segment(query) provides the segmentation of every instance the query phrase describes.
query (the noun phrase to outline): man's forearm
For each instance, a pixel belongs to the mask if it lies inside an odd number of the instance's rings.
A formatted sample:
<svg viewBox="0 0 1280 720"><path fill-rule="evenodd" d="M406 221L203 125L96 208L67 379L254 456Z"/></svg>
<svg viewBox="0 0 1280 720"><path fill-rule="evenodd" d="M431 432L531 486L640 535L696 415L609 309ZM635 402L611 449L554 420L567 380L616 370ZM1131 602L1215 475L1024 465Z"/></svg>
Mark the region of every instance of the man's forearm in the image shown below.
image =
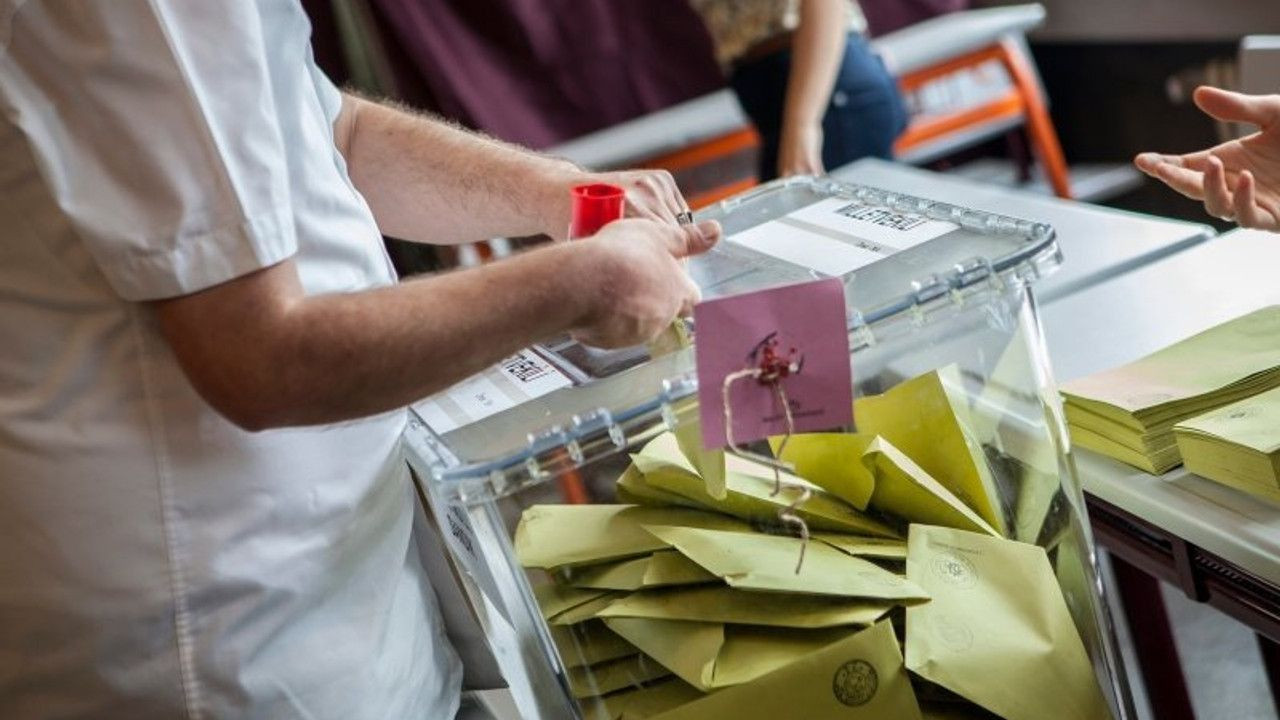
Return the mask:
<svg viewBox="0 0 1280 720"><path fill-rule="evenodd" d="M579 246L557 245L466 272L450 273L368 292L301 297L294 268L282 264L177 303L161 303L160 324L180 361L205 399L231 420L249 429L334 422L394 409L448 387L524 346L575 326L598 299L588 296L600 271ZM215 328L238 328L233 337L222 337ZM217 322L200 322L214 315Z"/></svg>
<svg viewBox="0 0 1280 720"><path fill-rule="evenodd" d="M343 111L335 127L336 140L346 160L351 179L370 206L383 233L406 240L436 243L460 243L498 237L562 232L568 221L568 189L583 173L569 162L547 157L452 126L448 123L346 94Z"/></svg>

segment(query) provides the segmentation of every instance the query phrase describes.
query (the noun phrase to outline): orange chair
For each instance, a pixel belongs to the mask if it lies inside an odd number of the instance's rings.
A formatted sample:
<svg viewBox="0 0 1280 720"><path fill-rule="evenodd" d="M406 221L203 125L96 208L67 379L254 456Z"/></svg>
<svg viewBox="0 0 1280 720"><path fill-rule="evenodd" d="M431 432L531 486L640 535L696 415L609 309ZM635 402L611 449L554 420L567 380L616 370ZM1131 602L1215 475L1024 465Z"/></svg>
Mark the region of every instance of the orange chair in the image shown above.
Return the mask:
<svg viewBox="0 0 1280 720"><path fill-rule="evenodd" d="M904 75L898 80L905 95L916 92L930 83L955 73L975 68L994 61L999 63L1009 75L1011 87L1005 94L975 106L936 116L929 116L915 119L895 144L895 154L902 155L940 138L1004 120L1023 119L1032 146L1056 195L1062 198L1071 198L1069 172L1057 134L1052 124L1038 80L1022 46L1008 39L1002 39L991 45Z"/></svg>

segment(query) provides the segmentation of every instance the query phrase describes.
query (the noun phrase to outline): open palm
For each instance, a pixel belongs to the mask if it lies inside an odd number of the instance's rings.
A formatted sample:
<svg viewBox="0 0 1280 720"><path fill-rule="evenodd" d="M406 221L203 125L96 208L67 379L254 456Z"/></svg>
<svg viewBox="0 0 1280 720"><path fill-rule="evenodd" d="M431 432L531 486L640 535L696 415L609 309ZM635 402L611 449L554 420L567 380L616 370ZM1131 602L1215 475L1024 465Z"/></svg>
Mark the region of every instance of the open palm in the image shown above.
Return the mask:
<svg viewBox="0 0 1280 720"><path fill-rule="evenodd" d="M1230 141L1202 151L1181 155L1140 154L1135 160L1136 166L1144 172L1164 182L1177 191L1191 198L1202 201L1210 214L1226 220L1233 220L1246 227L1280 231L1280 95L1252 96L1202 86L1195 93L1196 105L1218 120L1256 124L1260 131L1241 139Z"/></svg>

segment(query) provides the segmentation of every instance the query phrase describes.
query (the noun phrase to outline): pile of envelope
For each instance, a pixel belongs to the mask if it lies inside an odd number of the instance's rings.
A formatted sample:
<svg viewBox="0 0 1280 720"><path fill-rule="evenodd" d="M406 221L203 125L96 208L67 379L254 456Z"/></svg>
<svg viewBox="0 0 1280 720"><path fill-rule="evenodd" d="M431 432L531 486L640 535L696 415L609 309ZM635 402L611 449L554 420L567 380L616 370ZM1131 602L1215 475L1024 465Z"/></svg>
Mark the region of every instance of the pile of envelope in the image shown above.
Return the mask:
<svg viewBox="0 0 1280 720"><path fill-rule="evenodd" d="M1128 364L1067 383L1062 390L1064 407L1074 443L1155 474L1164 473L1183 462L1173 434L1175 424L1280 386L1280 306L1269 306L1203 331Z"/></svg>
<svg viewBox="0 0 1280 720"><path fill-rule="evenodd" d="M777 514L796 499L791 493L774 494L775 471L766 465L699 449L687 424L646 444L617 483L620 505L536 505L525 510L514 537L517 560L526 568L573 694L590 720L729 718L976 718L1097 720L1111 717L1044 548L1006 538L1006 511L950 368L904 382L881 396L861 398L854 404L859 433L807 434L772 441L776 453L796 469L782 478L788 485L808 488L811 497L795 509L813 534L807 543L789 534Z"/></svg>

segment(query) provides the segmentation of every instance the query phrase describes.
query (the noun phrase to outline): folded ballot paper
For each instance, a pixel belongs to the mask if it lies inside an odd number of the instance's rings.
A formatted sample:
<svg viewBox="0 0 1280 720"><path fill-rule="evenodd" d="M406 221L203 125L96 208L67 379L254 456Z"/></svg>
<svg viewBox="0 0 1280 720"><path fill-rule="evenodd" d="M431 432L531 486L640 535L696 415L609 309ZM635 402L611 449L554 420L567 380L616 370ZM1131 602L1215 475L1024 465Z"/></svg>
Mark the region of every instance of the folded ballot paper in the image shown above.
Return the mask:
<svg viewBox="0 0 1280 720"><path fill-rule="evenodd" d="M773 469L736 456L726 456L725 496L717 499L706 491L705 484L691 463L686 459L672 434L666 433L653 440L631 459L640 471L640 477L633 476L629 490L641 484L669 495L676 495L701 507L757 523L776 523L779 510L788 506L795 499L787 493L774 495L775 482ZM812 490L812 497L797 510L797 514L807 522L812 529L887 537L899 536L892 527L861 512L832 494L793 475L782 473L783 479L791 485L806 485Z"/></svg>
<svg viewBox="0 0 1280 720"><path fill-rule="evenodd" d="M1268 391L1184 421L1174 426L1177 446L1188 471L1206 478L1272 500L1280 500L1280 389Z"/></svg>
<svg viewBox="0 0 1280 720"><path fill-rule="evenodd" d="M1182 462L1172 429L1176 423L1271 389L1280 386L1280 306L1271 306L1219 325L1124 366L1065 384L1062 393L1073 442L1151 473L1163 473Z"/></svg>
<svg viewBox="0 0 1280 720"><path fill-rule="evenodd" d="M607 627L673 672L687 683L705 692L749 682L798 660L850 635L849 628L829 628L809 630L646 618L611 618L603 620Z"/></svg>
<svg viewBox="0 0 1280 720"><path fill-rule="evenodd" d="M863 456L863 462L874 473L875 488L869 504L877 510L908 519L913 522L958 528L999 536L998 532L973 510L903 453L883 438L877 437L871 442Z"/></svg>
<svg viewBox="0 0 1280 720"><path fill-rule="evenodd" d="M907 576L932 594L931 602L907 609L905 666L921 678L937 684L1007 720L1041 720L1050 715L1057 720L1091 720L1111 717L1084 645L1079 636L1043 547L953 529L916 525L910 531Z"/></svg>
<svg viewBox="0 0 1280 720"><path fill-rule="evenodd" d="M855 422L860 433L883 437L970 508L999 534L1006 535L1005 513L995 481L977 437L958 368L951 365L900 383L884 394L860 397L854 401Z"/></svg>
<svg viewBox="0 0 1280 720"><path fill-rule="evenodd" d="M862 457L875 436L847 433L806 433L787 438L777 437L770 438L770 444L778 459L793 464L797 475L813 483L860 510L866 510L874 488L874 478L872 472L862 464Z"/></svg>
<svg viewBox="0 0 1280 720"><path fill-rule="evenodd" d="M734 589L723 585L636 592L629 595L611 597L606 604L597 605L594 616L600 618L631 617L728 623L773 627L807 629L848 626L866 626L880 620L898 604L891 601L859 598L836 598L800 593L766 593Z"/></svg>
<svg viewBox="0 0 1280 720"><path fill-rule="evenodd" d="M719 691L656 716L653 720L706 720L712 718L733 718L737 720L777 720L781 718L848 718L852 720L920 720L921 716L891 623L881 622L769 673L752 682Z"/></svg>
<svg viewBox="0 0 1280 720"><path fill-rule="evenodd" d="M598 698L584 704L584 720L642 720L703 697L704 693L675 677L669 677L649 684L621 691Z"/></svg>
<svg viewBox="0 0 1280 720"><path fill-rule="evenodd" d="M856 405L858 433L814 433L770 440L776 454L795 469L781 479L808 489L812 496L794 509L812 530L806 544L777 518L797 498L785 491L776 496L774 468L733 454L709 456L668 432L645 444L616 482L620 505L537 505L526 509L514 536L517 561L526 568L572 690L590 720L717 718L911 718L951 720L1110 717L1044 549L1003 537L1005 513L982 448L976 440L956 369L944 367Z"/></svg>

